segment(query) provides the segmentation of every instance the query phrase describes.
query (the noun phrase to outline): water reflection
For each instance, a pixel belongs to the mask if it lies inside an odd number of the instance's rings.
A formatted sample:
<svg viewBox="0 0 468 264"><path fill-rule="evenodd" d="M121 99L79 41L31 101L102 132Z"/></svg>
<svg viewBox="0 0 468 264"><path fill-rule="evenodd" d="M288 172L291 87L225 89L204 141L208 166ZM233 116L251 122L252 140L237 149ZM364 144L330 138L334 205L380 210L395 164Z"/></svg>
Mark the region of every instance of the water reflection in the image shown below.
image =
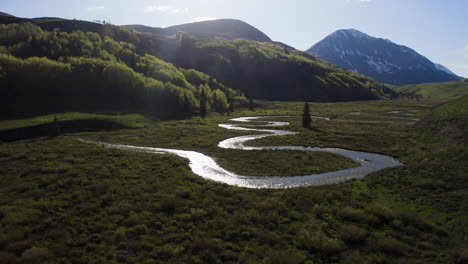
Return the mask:
<svg viewBox="0 0 468 264"><path fill-rule="evenodd" d="M313 151L323 151L332 153L346 157L360 164L360 166L352 168L323 173L300 176L254 176L238 175L219 166L213 158L198 152L182 150L133 146L127 145L114 144L87 139L79 139L84 142L101 144L107 147L125 150L159 154L173 154L190 160L189 166L194 173L206 179L235 186L249 188L268 188L275 189L301 187L338 183L354 178L363 178L368 174L386 168L400 166L400 162L391 157L383 155L335 148L325 148L294 146L280 146L250 147L244 145L246 142L257 139L274 136L291 135L297 133L287 130L254 128L247 126L252 124L256 127L262 126L267 128L288 125L288 122L272 121L263 121L258 119L267 118L274 118L271 116L266 117L246 117L230 119L238 124L220 124L220 128L234 130L262 132L260 134L241 136L224 140L217 145L221 148L229 149L252 150L290 150Z"/></svg>

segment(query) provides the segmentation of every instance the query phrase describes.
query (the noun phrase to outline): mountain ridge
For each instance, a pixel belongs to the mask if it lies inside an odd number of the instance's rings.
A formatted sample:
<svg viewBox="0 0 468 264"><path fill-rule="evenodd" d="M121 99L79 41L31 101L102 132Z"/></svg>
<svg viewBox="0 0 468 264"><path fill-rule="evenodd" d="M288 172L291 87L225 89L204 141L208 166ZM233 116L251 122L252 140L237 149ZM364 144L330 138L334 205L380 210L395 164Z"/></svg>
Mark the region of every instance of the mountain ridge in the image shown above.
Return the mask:
<svg viewBox="0 0 468 264"><path fill-rule="evenodd" d="M454 81L462 78L457 76L447 69L443 70L427 58L414 50L406 46L397 44L388 39L378 38L369 35L355 29L341 29L330 34L306 51L345 69L353 70L382 82L394 85L402 85L424 83Z"/></svg>

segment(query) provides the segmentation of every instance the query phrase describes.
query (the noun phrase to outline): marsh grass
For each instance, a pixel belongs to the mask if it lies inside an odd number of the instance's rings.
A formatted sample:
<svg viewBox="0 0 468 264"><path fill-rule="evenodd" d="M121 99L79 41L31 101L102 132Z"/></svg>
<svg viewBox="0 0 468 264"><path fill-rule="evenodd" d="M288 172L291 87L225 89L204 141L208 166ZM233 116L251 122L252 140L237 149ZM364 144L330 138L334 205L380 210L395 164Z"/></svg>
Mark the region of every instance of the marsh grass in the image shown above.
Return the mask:
<svg viewBox="0 0 468 264"><path fill-rule="evenodd" d="M187 160L175 156L128 152L82 143L71 137L61 137L33 142L0 143L0 257L3 263L27 263L33 255L47 263L303 263L449 263L461 258L466 228L467 171L466 152L452 152L443 145L436 135L428 134L416 126L393 124L374 127L357 123L312 122L317 131L304 131L290 117L291 127L301 133L302 138L278 137L271 144L311 144L373 150L401 157L408 162L405 166L383 170L361 179L333 185L282 190L255 190L239 188L204 180L190 172ZM253 157L248 152L230 161L226 158L237 154L216 147L220 140L246 133L221 129L216 124L226 121L231 117L211 114L204 120L196 118L178 121L150 122L147 128L112 131L79 133L80 136L94 137L117 143L196 150L226 161L225 167L242 168ZM335 104L311 104L312 111L341 114L351 110L371 110L383 112L396 107L429 109L431 104L401 101ZM273 114L293 114L296 106L301 107L302 103L260 103L266 106L255 111L241 110L235 115L255 115L263 112ZM308 159L307 153L277 153L286 164ZM269 156L261 152L264 158L252 171L268 166Z"/></svg>

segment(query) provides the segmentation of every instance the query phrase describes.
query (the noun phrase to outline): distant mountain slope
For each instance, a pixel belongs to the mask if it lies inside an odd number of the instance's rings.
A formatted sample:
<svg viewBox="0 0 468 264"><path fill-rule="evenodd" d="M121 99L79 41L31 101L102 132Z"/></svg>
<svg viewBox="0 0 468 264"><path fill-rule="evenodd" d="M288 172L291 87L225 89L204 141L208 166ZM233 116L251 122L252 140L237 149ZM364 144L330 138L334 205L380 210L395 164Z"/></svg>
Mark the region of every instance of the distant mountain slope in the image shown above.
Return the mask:
<svg viewBox="0 0 468 264"><path fill-rule="evenodd" d="M245 92L248 97L267 100L296 100L319 101L343 101L375 99L392 96L392 90L373 80L357 73L340 69L333 65L309 54L274 43L264 43L242 39L234 40L215 40L198 39L188 35L183 35L180 41L181 45L177 47L176 52L179 56L173 62L185 68L194 68L211 75L227 85Z"/></svg>
<svg viewBox="0 0 468 264"><path fill-rule="evenodd" d="M436 63L435 65L438 70L445 72L451 75L452 75L459 77L456 74L444 66L440 64L438 64Z"/></svg>
<svg viewBox="0 0 468 264"><path fill-rule="evenodd" d="M396 85L401 85L425 83L454 81L461 79L443 66L435 64L415 51L405 46L399 45L385 39L377 38L368 35L354 29L337 30L310 48L307 52L313 54L322 59L326 60L343 68L360 72L360 73L375 79L381 82Z"/></svg>
<svg viewBox="0 0 468 264"><path fill-rule="evenodd" d="M248 96L256 99L273 100L320 101L343 101L376 99L395 96L395 91L369 78L358 73L341 69L310 54L296 50L280 43L272 42L262 42L246 39L232 39L225 37L205 37L181 31L174 35L169 36L147 32L138 32L128 28L111 25L104 25L83 21L59 19L23 19L22 22L30 22L37 25L46 30L57 29L61 31L70 31L74 28L84 31L90 31L98 34L103 41L107 38L132 44L127 47L140 56L149 54L186 69L194 69L209 74L223 84L243 92ZM117 54L134 70L140 71L138 61L135 56L107 47ZM230 20L221 20L222 23L227 22L245 27L246 23ZM254 36L249 35L243 31L246 37L268 40L253 32ZM196 23L187 27L203 25L214 25L215 20L210 23ZM29 52L28 45L32 44L26 42L22 52ZM59 59L59 52L51 55L53 59ZM215 29L214 33L223 31ZM177 26L182 30L185 26Z"/></svg>
<svg viewBox="0 0 468 264"><path fill-rule="evenodd" d="M127 28L138 31L143 33L147 33L162 34L163 28L159 27L152 27L144 25L140 25L136 24L137 25L125 25L121 27Z"/></svg>
<svg viewBox="0 0 468 264"><path fill-rule="evenodd" d="M429 97L438 98L456 98L464 95L468 95L468 78L463 80L450 82L440 83L427 83L423 84L400 86L392 87L396 90L401 93L406 93L417 94L421 95L426 98L431 98Z"/></svg>
<svg viewBox="0 0 468 264"><path fill-rule="evenodd" d="M163 28L155 28L139 25L134 25L124 26L141 32L154 33L168 36L173 35L180 31L192 34L198 37L207 38L212 38L221 37L229 39L236 39L240 38L262 42L271 42L270 38L262 32L254 27L242 21L233 19L220 19L216 20L190 23Z"/></svg>

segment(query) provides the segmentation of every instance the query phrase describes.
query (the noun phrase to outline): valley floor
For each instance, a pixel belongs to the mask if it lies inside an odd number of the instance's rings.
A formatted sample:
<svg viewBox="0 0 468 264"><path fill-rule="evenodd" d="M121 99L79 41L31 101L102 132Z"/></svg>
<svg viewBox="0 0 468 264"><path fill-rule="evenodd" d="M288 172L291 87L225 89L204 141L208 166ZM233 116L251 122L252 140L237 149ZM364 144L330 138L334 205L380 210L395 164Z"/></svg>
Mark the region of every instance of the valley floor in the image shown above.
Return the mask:
<svg viewBox="0 0 468 264"><path fill-rule="evenodd" d="M230 116L213 114L204 119L198 118L174 121L156 121L136 115L111 116L73 113L40 118L0 122L0 136L4 131L52 123L46 130L62 136L35 141L16 141L0 144L0 263L307 263L453 263L467 257L468 188L467 184L468 170L466 146L466 112L437 117L431 109L444 102L435 100L420 101L383 101L310 104L312 116L328 117L334 120L313 119L311 130L301 128L302 103L259 102L255 110L239 109ZM74 137L78 135L114 143L197 151L213 157L224 167L239 174L260 175L298 175L355 166L348 161L334 156L322 156L299 151L253 151L221 149L216 146L223 139L253 133L242 131L229 131L217 126L235 116L291 115L282 119L291 123L285 128L299 133L295 135L265 138L250 142L253 146L286 145L333 147L385 154L395 157L406 165L372 173L364 179L326 186L277 190L254 190L235 187L205 180L193 174L188 166L188 161L176 156L129 152L80 142ZM64 125L61 121L90 120L106 120L116 124L77 132L73 123Z"/></svg>

